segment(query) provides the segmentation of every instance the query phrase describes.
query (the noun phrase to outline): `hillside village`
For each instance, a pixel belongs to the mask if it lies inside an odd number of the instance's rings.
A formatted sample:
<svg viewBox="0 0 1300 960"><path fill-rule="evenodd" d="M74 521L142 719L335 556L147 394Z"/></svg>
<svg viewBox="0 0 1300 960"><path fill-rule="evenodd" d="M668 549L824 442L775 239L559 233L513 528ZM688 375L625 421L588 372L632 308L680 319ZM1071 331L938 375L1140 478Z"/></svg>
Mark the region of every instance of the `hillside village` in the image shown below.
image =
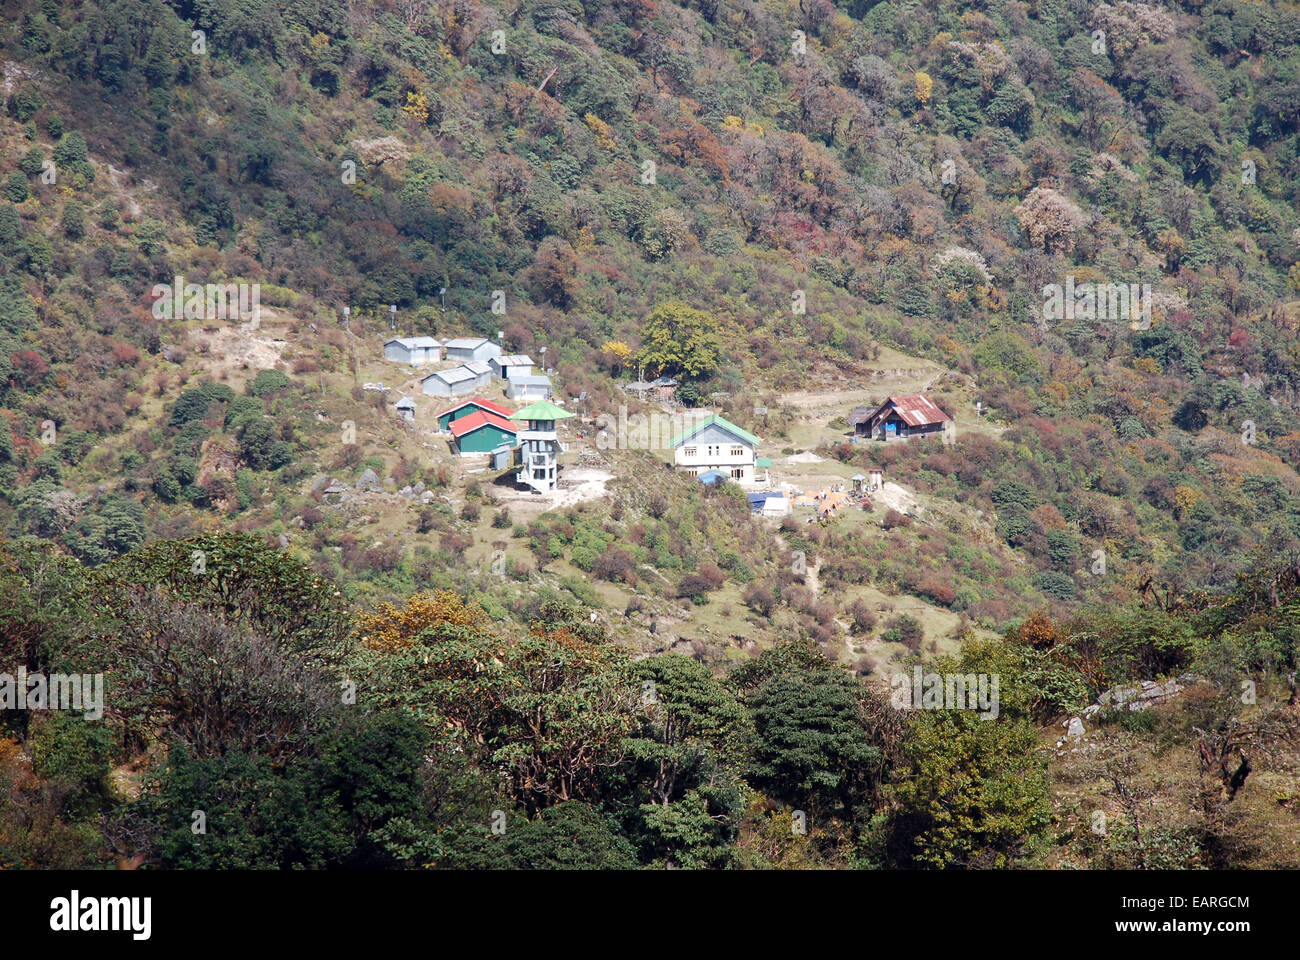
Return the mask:
<svg viewBox="0 0 1300 960"><path fill-rule="evenodd" d="M461 510L467 489L481 490L514 521L564 515L578 508L607 510L640 488L661 487L681 497L689 479L715 493L717 484L733 484L770 550L789 554L782 523L842 529L847 549L856 551L897 524L936 522L921 497L886 478L883 467L858 468L823 455L830 444L874 444L847 424L855 399L888 408L888 391L938 381L943 371L925 365L872 371L866 375L881 385L868 390L827 391L811 409L808 396L793 395L789 418L766 441L709 407L685 407L676 396L673 377L647 391L635 380L614 381L610 395L628 410L601 409L565 388L563 377L545 379L545 395L518 397L514 381L539 379L534 361L484 337L402 337L380 343L368 334L358 337L353 377L384 404L385 415L357 435L363 449L366 434L404 459L427 458L431 470L447 470L448 483L436 491L421 483L404 483L371 467L349 475L318 475L306 481L305 492L348 516L348 527L381 543L420 544L419 520L396 521L389 513L404 501ZM634 646L647 651L710 644L718 655L744 652L729 637L754 635L754 626L737 590L725 588L702 607L649 600L653 615L639 615L616 625ZM874 590L859 593L881 623L904 614L917 621L938 650L951 645L964 626L961 617L912 597L904 602ZM827 648L855 669L871 661L879 679L889 661L910 656L905 643L858 637L847 622L826 621L837 639ZM467 562L484 571L527 562L528 553L484 524L462 550ZM598 594L616 610L648 603L643 592L596 581ZM430 382L440 385L484 356L489 370L451 393L430 393ZM728 414L762 429L779 421L759 405ZM559 410L540 432L525 416L542 402ZM819 559L795 576L817 595ZM273 311L255 335L265 337L277 322ZM936 432L915 442L942 444L944 438ZM774 413L783 398L768 396ZM986 420L972 427L996 429ZM289 543L302 535L289 530Z"/></svg>

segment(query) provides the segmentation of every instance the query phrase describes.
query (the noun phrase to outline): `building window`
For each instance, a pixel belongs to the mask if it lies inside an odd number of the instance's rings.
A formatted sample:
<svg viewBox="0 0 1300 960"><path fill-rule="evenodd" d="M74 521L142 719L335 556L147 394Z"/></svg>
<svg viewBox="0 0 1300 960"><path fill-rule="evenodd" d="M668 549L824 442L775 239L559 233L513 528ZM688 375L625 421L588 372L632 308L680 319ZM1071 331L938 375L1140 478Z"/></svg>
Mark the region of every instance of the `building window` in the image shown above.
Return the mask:
<svg viewBox="0 0 1300 960"><path fill-rule="evenodd" d="M697 450L695 447L686 447L684 450L684 456L687 457L692 457L692 458L696 456Z"/></svg>
<svg viewBox="0 0 1300 960"><path fill-rule="evenodd" d="M744 471L743 468L733 468L731 471L731 476L736 479L742 479L744 475Z"/></svg>
<svg viewBox="0 0 1300 960"><path fill-rule="evenodd" d="M744 456L744 448L740 446L733 446L731 449L731 457L739 457Z"/></svg>

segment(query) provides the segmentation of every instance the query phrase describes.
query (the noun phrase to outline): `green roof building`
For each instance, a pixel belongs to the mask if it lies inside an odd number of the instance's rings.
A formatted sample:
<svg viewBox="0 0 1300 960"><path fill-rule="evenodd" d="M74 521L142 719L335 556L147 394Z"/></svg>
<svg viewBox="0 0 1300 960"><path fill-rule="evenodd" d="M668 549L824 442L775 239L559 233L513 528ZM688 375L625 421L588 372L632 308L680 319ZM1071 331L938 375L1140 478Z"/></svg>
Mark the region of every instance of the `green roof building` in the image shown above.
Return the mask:
<svg viewBox="0 0 1300 960"><path fill-rule="evenodd" d="M573 414L549 401L543 400L531 404L513 414L509 419L527 426L518 433L521 468L516 475L517 482L539 493L551 493L558 488L558 456L565 450L556 433L556 421L572 418Z"/></svg>

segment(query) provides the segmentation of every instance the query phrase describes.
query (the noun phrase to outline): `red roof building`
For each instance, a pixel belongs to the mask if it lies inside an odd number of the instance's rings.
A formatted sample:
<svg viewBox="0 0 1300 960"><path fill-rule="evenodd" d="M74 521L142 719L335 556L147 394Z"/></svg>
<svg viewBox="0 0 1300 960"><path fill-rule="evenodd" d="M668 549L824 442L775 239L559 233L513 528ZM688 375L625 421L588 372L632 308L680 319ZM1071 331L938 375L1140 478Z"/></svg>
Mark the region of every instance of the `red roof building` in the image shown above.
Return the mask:
<svg viewBox="0 0 1300 960"><path fill-rule="evenodd" d="M855 425L857 434L883 440L930 436L943 433L945 423L952 419L925 394L910 394L890 397L870 414Z"/></svg>
<svg viewBox="0 0 1300 960"><path fill-rule="evenodd" d="M480 410L452 421L449 428L453 436L456 452L464 454L487 453L504 444L512 447L517 445L519 428L516 424L490 411Z"/></svg>
<svg viewBox="0 0 1300 960"><path fill-rule="evenodd" d="M439 430L448 430L453 421L473 414L476 410L490 412L504 418L510 417L516 410L477 396L460 401L436 414Z"/></svg>

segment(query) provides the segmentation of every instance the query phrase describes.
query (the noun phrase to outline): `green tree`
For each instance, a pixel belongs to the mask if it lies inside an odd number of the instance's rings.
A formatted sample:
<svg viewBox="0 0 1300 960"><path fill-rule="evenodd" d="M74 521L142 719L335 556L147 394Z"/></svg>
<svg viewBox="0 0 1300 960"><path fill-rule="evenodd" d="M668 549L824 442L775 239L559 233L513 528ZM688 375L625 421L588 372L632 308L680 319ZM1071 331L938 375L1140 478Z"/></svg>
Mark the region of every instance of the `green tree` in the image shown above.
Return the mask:
<svg viewBox="0 0 1300 960"><path fill-rule="evenodd" d="M260 397L283 390L291 384L290 378L281 371L273 369L260 370L247 387L247 391L251 396Z"/></svg>
<svg viewBox="0 0 1300 960"><path fill-rule="evenodd" d="M79 240L85 236L85 212L83 207L75 202L68 202L64 208L61 221L61 225L65 235L71 240Z"/></svg>
<svg viewBox="0 0 1300 960"><path fill-rule="evenodd" d="M897 714L879 697L837 666L829 663L807 669L775 673L744 699L752 717L755 732L748 778L751 784L773 798L818 816L839 814L851 823L861 808L872 804L885 780L893 753Z"/></svg>
<svg viewBox="0 0 1300 960"><path fill-rule="evenodd" d="M15 171L7 178L5 191L7 199L15 204L25 202L30 196L27 178L19 171Z"/></svg>
<svg viewBox="0 0 1300 960"><path fill-rule="evenodd" d="M749 716L734 694L699 661L677 654L666 654L638 661L632 668L633 682L641 688L640 725L625 742L632 768L627 774L638 784L637 797L644 793L647 802L639 804L643 858L660 864L684 867L719 866L727 860L740 810L741 798L735 773L743 764L745 740L749 730Z"/></svg>
<svg viewBox="0 0 1300 960"><path fill-rule="evenodd" d="M902 865L947 868L998 868L1007 866L1026 853L1032 841L1040 837L1051 823L1051 801L1043 761L1037 757L1038 736L1029 721L1000 717L991 721L986 714L960 710L942 711L928 710L917 713L905 747L905 758L890 792L897 809L893 825L894 858Z"/></svg>
<svg viewBox="0 0 1300 960"><path fill-rule="evenodd" d="M719 369L721 361L721 339L717 322L706 312L690 307L679 301L671 301L659 305L646 317L642 329L642 345L637 354L637 362L651 372L676 374L681 373L694 378L705 377Z"/></svg>

